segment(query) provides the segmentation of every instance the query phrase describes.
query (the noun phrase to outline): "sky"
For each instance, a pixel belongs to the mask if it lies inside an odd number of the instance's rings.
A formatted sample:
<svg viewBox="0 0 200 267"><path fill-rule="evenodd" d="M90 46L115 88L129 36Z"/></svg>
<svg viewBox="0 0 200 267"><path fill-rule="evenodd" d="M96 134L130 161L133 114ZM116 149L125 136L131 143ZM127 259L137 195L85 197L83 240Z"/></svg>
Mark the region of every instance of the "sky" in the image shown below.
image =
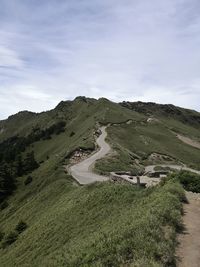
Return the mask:
<svg viewBox="0 0 200 267"><path fill-rule="evenodd" d="M124 100L133 101L149 101L161 103L170 103L180 106L200 111L200 0L67 0L0 0L0 119L4 119L8 116L21 110L40 111L51 109L62 100L72 99L79 95L98 98L105 97L113 101L119 102Z"/></svg>

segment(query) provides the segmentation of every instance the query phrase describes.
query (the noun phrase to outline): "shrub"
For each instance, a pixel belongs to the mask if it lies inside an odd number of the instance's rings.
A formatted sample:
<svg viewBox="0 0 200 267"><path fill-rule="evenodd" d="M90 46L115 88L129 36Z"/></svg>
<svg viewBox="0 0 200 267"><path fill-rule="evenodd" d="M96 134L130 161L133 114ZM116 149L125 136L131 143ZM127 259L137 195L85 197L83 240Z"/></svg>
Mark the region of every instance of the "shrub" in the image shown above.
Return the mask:
<svg viewBox="0 0 200 267"><path fill-rule="evenodd" d="M28 176L24 182L24 185L27 185L31 183L33 179L32 176Z"/></svg>
<svg viewBox="0 0 200 267"><path fill-rule="evenodd" d="M0 210L3 210L9 206L7 205L9 205L7 201L3 201L0 205Z"/></svg>
<svg viewBox="0 0 200 267"><path fill-rule="evenodd" d="M180 172L172 174L170 177L170 178L175 179L177 179L183 186L185 190L194 192L199 193L200 193L200 175L192 173L188 171L180 171Z"/></svg>
<svg viewBox="0 0 200 267"><path fill-rule="evenodd" d="M75 134L76 133L72 131L70 134L70 137L74 136Z"/></svg>
<svg viewBox="0 0 200 267"><path fill-rule="evenodd" d="M18 234L15 232L9 232L11 233L7 235L4 240L2 244L2 247L5 248L13 243L17 240Z"/></svg>
<svg viewBox="0 0 200 267"><path fill-rule="evenodd" d="M19 233L18 234L22 233L28 226L27 225L24 221L20 221L16 226L15 230Z"/></svg>
<svg viewBox="0 0 200 267"><path fill-rule="evenodd" d="M143 175L144 172L142 172L144 171L138 168L133 168L130 173L132 177L133 176L139 176Z"/></svg>
<svg viewBox="0 0 200 267"><path fill-rule="evenodd" d="M0 232L0 243L3 239L5 234L1 231Z"/></svg>
<svg viewBox="0 0 200 267"><path fill-rule="evenodd" d="M26 154L26 156L24 160L24 173L29 173L38 168L39 166L38 162L35 159L34 151L30 151L32 152Z"/></svg>

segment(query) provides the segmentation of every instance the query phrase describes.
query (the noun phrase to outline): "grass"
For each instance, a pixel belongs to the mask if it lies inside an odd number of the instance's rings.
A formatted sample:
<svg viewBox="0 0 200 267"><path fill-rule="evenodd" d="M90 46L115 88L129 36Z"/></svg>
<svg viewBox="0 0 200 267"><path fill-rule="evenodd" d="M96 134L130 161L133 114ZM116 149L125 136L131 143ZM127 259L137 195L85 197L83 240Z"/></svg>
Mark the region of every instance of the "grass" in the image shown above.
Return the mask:
<svg viewBox="0 0 200 267"><path fill-rule="evenodd" d="M199 128L188 123L184 123L170 116L164 116L155 113L155 117L158 118L158 122L148 123L146 121L148 117L140 117L140 119L133 119L133 123L129 125L125 124L117 125L113 125L108 128L108 140L109 142L117 153L114 157L101 160L96 165L97 171L105 173L107 169L109 171L122 170L130 170L137 167L142 167L136 164L132 156L136 154L142 166L143 165L159 164L166 163L162 160L156 159L150 161L149 156L154 153L165 155L171 157L171 162L167 163L177 163L175 164L183 163L192 168L199 169L200 154L200 150L190 146L182 142L176 137L175 133L179 133L183 135L188 136L196 141L200 140ZM187 112L190 116L190 111L184 111L184 115Z"/></svg>
<svg viewBox="0 0 200 267"><path fill-rule="evenodd" d="M138 170L142 171L144 169L143 166L136 164L134 164L135 155L128 150L117 145L114 145L113 147L114 155L108 156L96 162L95 166L95 170L99 173L102 174L109 175L110 172L115 171L133 171Z"/></svg>
<svg viewBox="0 0 200 267"><path fill-rule="evenodd" d="M159 166L157 166L153 169L156 171L172 171L174 170L169 167Z"/></svg>
<svg viewBox="0 0 200 267"><path fill-rule="evenodd" d="M131 155L137 155L140 159L140 163L146 165L157 163L163 163L161 162L153 162L147 159L152 153L156 153L160 154L167 155L172 158L174 163L182 162L191 167L198 169L199 167L200 154L200 150L192 147L184 143L177 139L177 137L162 124L159 123L155 124L140 123L136 124L136 126L134 123L129 125L112 126L108 128L108 139L114 148L118 143L118 146L123 153L119 152L117 160L121 162L126 162L127 169L131 169L134 165L134 161ZM110 170L115 167L114 163L109 166ZM105 164L102 160L97 166ZM103 167L99 167L102 169Z"/></svg>
<svg viewBox="0 0 200 267"><path fill-rule="evenodd" d="M93 133L94 129L98 127L96 123L100 122L104 124L113 123L118 124L108 127L108 140L116 153L113 156L98 162L96 165L96 171L100 173L107 173L111 171L130 170L143 167L141 165L155 164L161 164L163 162L154 162L148 159L149 155L154 152L170 156L175 164L181 162L193 168L199 169L200 150L192 147L180 141L172 131L187 135L196 140L200 139L199 129L170 117L159 116L159 122L151 123L146 123L148 116L144 115L128 109L105 99L98 100L77 98L73 101L62 102L57 108L51 111L38 114L21 113L10 118L8 121L0 122L0 126L6 129L0 136L0 140L11 135L11 133L17 133L22 135L30 131L33 127L37 126L44 128L61 119L66 121L66 132L58 136L54 136L51 140L37 142L32 146L39 161L44 161L52 155L56 156L63 160L69 152L81 146L90 149L94 149L94 142ZM134 159L135 153L141 164L136 163ZM19 120L19 128L16 127L15 119ZM129 120L133 122L129 125L122 123ZM69 137L72 132L76 133Z"/></svg>
<svg viewBox="0 0 200 267"><path fill-rule="evenodd" d="M185 190L197 193L200 193L200 175L192 173L188 171L181 171L179 172L175 172L170 175L169 179L174 179L181 183L183 186Z"/></svg>
<svg viewBox="0 0 200 267"><path fill-rule="evenodd" d="M28 225L27 229L18 236L17 240L4 249L0 249L0 263L1 267L24 266L56 266L108 267L113 266L127 267L131 266L144 267L173 266L175 261L174 254L176 243L176 233L181 227L182 202L184 197L183 189L177 180L170 180L162 186L158 186L152 189L141 190L129 185L106 183L81 187L76 185L72 178L64 172L62 165L68 162L67 157L71 151L80 147L94 149L94 142L93 131L98 127L97 122L104 124L113 123L117 124L108 127L108 141L113 149L113 155L97 162L95 169L101 173L108 173L113 171L142 169L144 164L149 164L148 157L152 152L162 153L171 156L176 162L181 161L198 169L200 151L183 143L172 133L172 129L178 132L190 134L197 139L199 138L198 130L189 125L185 125L170 119L162 123L146 124L146 116L122 107L105 99L96 100L90 99L85 100L79 98L72 102L63 102L55 109L46 113L35 114L21 113L0 124L5 130L0 136L0 141L14 134L23 135L29 133L35 125L44 128L61 119L66 121L66 127L65 132L58 135L53 135L50 140L42 140L34 143L26 152L34 150L36 158L41 163L40 167L31 174L32 182L25 186L26 176L19 178L16 192L8 200L8 205L0 213L0 231L2 238L1 244L7 236L15 230L17 222L22 221ZM124 122L129 120L133 121L129 125ZM18 119L20 124L15 124ZM73 131L74 135L70 136Z"/></svg>
<svg viewBox="0 0 200 267"><path fill-rule="evenodd" d="M0 249L1 266L70 266L100 266L104 267L109 266L173 266L175 260L174 257L176 231L180 228L183 193L183 191L179 184L170 182L161 187L156 187L152 189L140 190L133 186L125 185L118 185L111 183L95 184L84 187L80 187L74 186L65 180L59 179L36 194L29 197L29 201L21 200L21 203L17 202L14 206L10 207L10 211L4 212L0 225L3 232L8 233L14 229L16 224L16 218L26 221L29 226L18 238L15 242L5 249ZM11 209L15 209L15 213L11 213ZM3 224L6 219L6 225Z"/></svg>

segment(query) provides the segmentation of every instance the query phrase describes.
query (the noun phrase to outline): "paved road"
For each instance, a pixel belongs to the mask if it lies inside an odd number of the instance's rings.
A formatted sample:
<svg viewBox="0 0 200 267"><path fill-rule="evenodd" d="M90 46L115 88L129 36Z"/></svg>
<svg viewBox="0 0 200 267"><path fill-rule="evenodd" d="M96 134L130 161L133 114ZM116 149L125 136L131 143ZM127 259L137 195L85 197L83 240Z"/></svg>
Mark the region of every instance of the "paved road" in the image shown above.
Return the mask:
<svg viewBox="0 0 200 267"><path fill-rule="evenodd" d="M92 171L92 167L94 166L96 160L103 158L105 155L109 153L111 149L108 143L104 142L107 135L106 130L106 126L104 126L100 128L100 129L102 133L101 134L97 139L96 141L98 145L101 149L88 158L79 163L72 166L69 169L70 174L81 184L83 185L92 183L98 181L105 181L109 179L108 177L96 174ZM173 169L180 170L185 170L190 171L194 173L200 174L200 171L199 171L179 165L157 164L159 165L154 165L146 166L145 168L145 172L149 172L153 171L156 166L169 167Z"/></svg>
<svg viewBox="0 0 200 267"><path fill-rule="evenodd" d="M183 166L179 165L162 164L156 164L158 165L150 165L145 167L145 172L151 172L155 170L153 169L157 166L166 167L172 168L170 169L183 170L188 171L198 174L200 174L200 171Z"/></svg>
<svg viewBox="0 0 200 267"><path fill-rule="evenodd" d="M103 158L105 155L109 153L111 149L108 143L104 142L107 135L106 128L105 126L104 126L100 128L100 129L102 133L101 134L97 139L96 141L101 150L98 151L90 157L77 164L74 165L69 168L70 173L78 182L79 183L83 185L92 183L98 181L105 181L109 179L108 177L99 175L94 173L93 174L92 168L94 165L96 160Z"/></svg>

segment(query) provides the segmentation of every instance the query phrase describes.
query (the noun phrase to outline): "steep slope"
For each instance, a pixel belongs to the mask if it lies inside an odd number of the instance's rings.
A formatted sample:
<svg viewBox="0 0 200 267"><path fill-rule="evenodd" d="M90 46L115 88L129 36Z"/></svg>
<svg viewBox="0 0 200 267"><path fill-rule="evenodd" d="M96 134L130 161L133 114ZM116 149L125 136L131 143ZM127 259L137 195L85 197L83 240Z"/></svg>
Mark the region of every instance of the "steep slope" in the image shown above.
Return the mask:
<svg viewBox="0 0 200 267"><path fill-rule="evenodd" d="M34 118L27 117L27 112L22 112L13 116L7 120L0 123L1 127L4 131L0 135L0 140L2 141L14 135L23 137L36 140L31 143L27 150L34 150L36 158L39 162L47 160L46 158L56 154L59 155L61 160L63 160L73 151L79 148L94 150L94 140L93 133L99 123L106 125L110 123L122 123L131 120L137 122L144 120L144 116L124 108L117 104L103 98L98 100L85 98L86 97L78 97L73 101L68 101L62 102L53 110L37 114L30 114ZM64 122L66 124L64 132L58 135L54 133L48 138L39 138L35 138L35 135L42 132L49 131L49 128L60 122Z"/></svg>
<svg viewBox="0 0 200 267"><path fill-rule="evenodd" d="M144 115L144 119L136 123L134 121L128 124L114 125L108 128L109 141L112 143L116 150L122 154L126 151L127 153L114 162L113 162L112 158L108 163L106 168L110 170L109 166L114 165L116 169L121 168L126 169L128 164L124 164L127 154L131 155L132 160L132 164L137 163L144 165L169 162L185 164L198 169L200 165L200 150L196 147L184 142L178 138L178 135L184 136L191 139L191 143L200 144L200 126L199 122L200 114L194 111L184 109L170 105L161 105L153 103L146 103L138 102L134 103L126 102L119 104L126 108ZM99 166L102 171L106 170L105 166L103 167ZM130 157L126 160L129 161Z"/></svg>
<svg viewBox="0 0 200 267"><path fill-rule="evenodd" d="M26 137L32 134L34 136L36 131L49 131L49 128L60 122L65 122L65 132L58 135L53 133L50 139L41 138L32 144L27 150L34 149L36 157L39 161L44 161L51 155L60 154L60 161L68 157L72 151L80 147L91 150L94 149L94 141L93 132L96 128L98 122L105 125L111 123L110 127L108 127L108 139L112 146L115 153L113 156L99 162L96 166L96 170L101 173L116 170L141 169L143 165L151 164L168 161L176 163L183 163L195 168L199 168L200 156L199 149L183 142L177 138L177 135L188 137L198 144L200 140L199 121L200 116L198 112L188 110L169 105L160 105L152 103L147 103L135 102L137 103L124 102L119 105L103 98L98 100L82 97L78 97L73 101L63 101L54 109L50 111L37 114L26 112L22 112L10 117L6 120L0 122L0 142L14 135Z"/></svg>
<svg viewBox="0 0 200 267"><path fill-rule="evenodd" d="M92 150L95 149L93 131L98 128L97 123L106 125L110 123L108 130L108 140L112 146L115 153L104 160L100 160L96 165L96 170L100 173L104 174L111 171L142 169L143 165L169 162L182 163L194 168L199 168L200 158L200 150L185 143L178 139L177 135L188 137L198 144L200 140L199 121L200 116L198 112L183 109L169 105L160 105L152 103L147 103L135 102L137 103L124 102L119 105L103 98L98 100L82 97L78 97L73 101L63 101L54 109L50 111L37 114L26 112L22 112L10 117L6 120L0 122L0 142L14 135L19 136L35 138L35 133L48 131L60 122L65 122L64 132L58 135L53 132L50 137L37 139L30 144L26 151L34 150L36 158L39 162L43 162L52 155L57 155L60 161L67 163L70 156L73 151L79 148Z"/></svg>
<svg viewBox="0 0 200 267"><path fill-rule="evenodd" d="M177 120L190 125L195 126L198 128L200 127L200 115L197 111L177 107L171 104L158 104L150 102L149 103L139 102L125 102L125 101L119 104L127 108L144 114L148 116L152 115L158 117L163 117Z"/></svg>
<svg viewBox="0 0 200 267"><path fill-rule="evenodd" d="M158 121L148 122L149 115L143 112L130 109L103 98L98 100L83 97L79 97L72 101L63 101L53 110L37 114L25 112L19 113L0 123L0 146L11 137L28 139L24 150L20 152L23 160L27 153L33 151L36 161L41 165L31 173L16 178L17 187L13 194L7 199L8 206L0 210L0 234L5 233L1 243L5 245L5 240L15 228L20 219L27 223L28 227L25 231L18 235L16 241L0 250L0 266L80 266L129 266L133 263L137 266L164 266L174 261L175 233L180 221L182 190L177 184L168 184L163 187L147 190L140 190L124 185L117 185L108 183L79 187L70 176L64 170L63 165L68 164L74 151L81 149L91 152L96 148L94 132L101 125L110 125L107 127L108 135L107 140L113 148L113 153L104 159L98 161L95 167L98 173L108 173L109 171L142 169L144 165L156 161L165 162L167 158L148 158L154 153L166 155L171 162L181 162L198 168L200 157L200 150L183 143L177 138L172 126L174 122L178 133L190 135L198 139L198 127L174 118L158 115ZM60 122L64 122L61 131L57 131L57 126ZM31 176L32 182L26 184L27 176ZM166 232L162 230L166 228Z"/></svg>

